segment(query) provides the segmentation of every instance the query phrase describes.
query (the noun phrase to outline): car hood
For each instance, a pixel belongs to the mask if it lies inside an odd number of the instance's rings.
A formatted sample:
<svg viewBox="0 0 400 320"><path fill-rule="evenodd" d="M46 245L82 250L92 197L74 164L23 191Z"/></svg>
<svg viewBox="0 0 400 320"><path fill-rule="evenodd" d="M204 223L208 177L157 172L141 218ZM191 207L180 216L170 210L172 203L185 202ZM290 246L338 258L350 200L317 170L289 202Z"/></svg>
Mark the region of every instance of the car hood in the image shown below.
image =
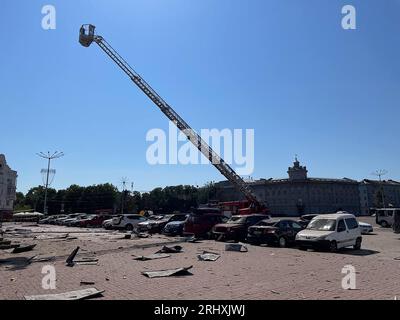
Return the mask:
<svg viewBox="0 0 400 320"><path fill-rule="evenodd" d="M325 236L328 236L334 233L334 231L322 231L306 229L301 231L296 235L299 237L304 237L317 238Z"/></svg>
<svg viewBox="0 0 400 320"><path fill-rule="evenodd" d="M360 227L372 227L372 225L364 222L360 222L358 223Z"/></svg>
<svg viewBox="0 0 400 320"><path fill-rule="evenodd" d="M174 222L170 222L166 225L171 226L180 226L185 224L185 221L172 221Z"/></svg>
<svg viewBox="0 0 400 320"><path fill-rule="evenodd" d="M214 226L217 228L236 228L245 226L243 224L229 223L224 223L222 224L218 224Z"/></svg>

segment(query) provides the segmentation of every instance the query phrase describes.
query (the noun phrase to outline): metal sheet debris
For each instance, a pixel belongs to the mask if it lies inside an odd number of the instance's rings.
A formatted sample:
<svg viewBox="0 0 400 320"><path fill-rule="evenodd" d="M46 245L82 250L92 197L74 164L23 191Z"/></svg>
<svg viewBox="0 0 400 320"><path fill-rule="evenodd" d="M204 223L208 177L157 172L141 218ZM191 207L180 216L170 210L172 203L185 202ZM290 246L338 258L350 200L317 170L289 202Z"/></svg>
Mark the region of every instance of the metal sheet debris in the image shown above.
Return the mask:
<svg viewBox="0 0 400 320"><path fill-rule="evenodd" d="M68 266L72 267L74 264L74 262L73 261L80 248L79 245L77 248L72 251L70 255L67 259L66 261L67 265Z"/></svg>
<svg viewBox="0 0 400 320"><path fill-rule="evenodd" d="M3 250L14 249L20 246L20 244L10 244L8 245L0 245L0 250Z"/></svg>
<svg viewBox="0 0 400 320"><path fill-rule="evenodd" d="M143 261L153 260L158 259L167 258L171 256L170 254L159 253L155 253L157 254L154 254L146 256L134 256L134 260Z"/></svg>
<svg viewBox="0 0 400 320"><path fill-rule="evenodd" d="M189 270L194 266L189 266L191 267L186 267L173 269L154 271L148 271L142 272L142 274L150 278L164 277L175 276L182 276L191 275L193 274L187 270Z"/></svg>
<svg viewBox="0 0 400 320"><path fill-rule="evenodd" d="M20 253L29 251L33 250L36 246L36 244L32 244L32 245L19 246L13 249L12 253Z"/></svg>
<svg viewBox="0 0 400 320"><path fill-rule="evenodd" d="M73 262L77 264L75 265L98 265L98 262L96 261L88 261L84 262Z"/></svg>
<svg viewBox="0 0 400 320"><path fill-rule="evenodd" d="M77 263L93 262L98 262L99 259L97 258L83 258L79 259L74 259L74 262Z"/></svg>
<svg viewBox="0 0 400 320"><path fill-rule="evenodd" d="M160 250L156 252L156 254L159 253L178 253L182 252L182 247L178 245L172 247L164 246Z"/></svg>
<svg viewBox="0 0 400 320"><path fill-rule="evenodd" d="M99 290L95 288L88 288L86 289L73 291L62 293L56 294L34 295L28 296L24 296L25 300L79 300L86 299L94 297L101 295L104 291L105 290Z"/></svg>
<svg viewBox="0 0 400 320"><path fill-rule="evenodd" d="M215 261L219 259L220 257L220 255L215 253L205 251L201 254L200 254L197 256L200 261Z"/></svg>
<svg viewBox="0 0 400 320"><path fill-rule="evenodd" d="M229 251L244 252L248 252L247 246L241 243L229 243L225 245L225 251Z"/></svg>

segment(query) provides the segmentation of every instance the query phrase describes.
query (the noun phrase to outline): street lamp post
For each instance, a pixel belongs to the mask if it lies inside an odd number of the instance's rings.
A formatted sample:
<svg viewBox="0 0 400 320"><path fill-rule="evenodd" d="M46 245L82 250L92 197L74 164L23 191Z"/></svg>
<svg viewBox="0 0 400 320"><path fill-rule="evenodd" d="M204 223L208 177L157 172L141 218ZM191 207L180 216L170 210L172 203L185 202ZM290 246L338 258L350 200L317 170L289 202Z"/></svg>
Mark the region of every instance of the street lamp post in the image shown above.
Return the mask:
<svg viewBox="0 0 400 320"><path fill-rule="evenodd" d="M43 212L46 216L47 214L47 196L49 181L50 166L51 160L59 158L65 155L64 154L63 152L59 152L57 151L52 154L51 155L49 151L46 154L42 152L36 154L40 157L48 160L47 172L46 179L45 190L44 207Z"/></svg>
<svg viewBox="0 0 400 320"><path fill-rule="evenodd" d="M387 170L382 170L377 170L371 174L379 177L379 181L381 189L381 193L382 207L384 208L386 207L385 202L384 191L382 182L382 178L380 178L388 173Z"/></svg>

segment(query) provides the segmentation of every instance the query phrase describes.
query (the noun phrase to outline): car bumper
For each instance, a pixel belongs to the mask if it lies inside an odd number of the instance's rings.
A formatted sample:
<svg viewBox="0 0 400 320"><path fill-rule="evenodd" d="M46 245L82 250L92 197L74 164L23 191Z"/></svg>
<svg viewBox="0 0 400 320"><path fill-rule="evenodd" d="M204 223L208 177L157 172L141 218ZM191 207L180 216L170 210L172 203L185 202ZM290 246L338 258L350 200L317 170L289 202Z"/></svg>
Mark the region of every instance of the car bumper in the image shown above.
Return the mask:
<svg viewBox="0 0 400 320"><path fill-rule="evenodd" d="M270 244L279 242L278 241L278 239L276 235L270 234L264 234L260 235L248 234L246 240L250 243L265 243Z"/></svg>
<svg viewBox="0 0 400 320"><path fill-rule="evenodd" d="M328 249L330 245L330 241L328 240L296 240L295 242L297 246L305 248L326 249Z"/></svg>
<svg viewBox="0 0 400 320"><path fill-rule="evenodd" d="M182 233L182 230L176 229L167 229L169 230L164 230L163 229L162 234L167 235L173 236L178 235Z"/></svg>
<svg viewBox="0 0 400 320"><path fill-rule="evenodd" d="M237 232L220 232L212 231L212 235L214 239L232 240L237 240L240 238L240 234Z"/></svg>
<svg viewBox="0 0 400 320"><path fill-rule="evenodd" d="M373 228L361 228L360 230L362 234L366 234L371 233L373 232Z"/></svg>

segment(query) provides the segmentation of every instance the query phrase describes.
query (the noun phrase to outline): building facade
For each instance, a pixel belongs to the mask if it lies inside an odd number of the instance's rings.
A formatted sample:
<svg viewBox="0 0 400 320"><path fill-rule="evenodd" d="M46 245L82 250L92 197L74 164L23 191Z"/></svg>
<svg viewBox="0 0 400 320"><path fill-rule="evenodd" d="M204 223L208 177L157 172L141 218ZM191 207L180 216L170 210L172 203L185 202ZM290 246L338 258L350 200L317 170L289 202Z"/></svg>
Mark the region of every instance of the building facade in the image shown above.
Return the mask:
<svg viewBox="0 0 400 320"><path fill-rule="evenodd" d="M284 179L261 179L247 183L260 200L265 202L269 209L271 214L281 216L298 216L304 214L310 214L331 213L343 210L354 214L359 215L361 210L360 205L360 197L359 182L348 178L338 179L316 178L308 177L308 171L305 166L301 166L299 161L296 159L292 167L288 167L288 178ZM239 192L227 181L223 181L216 184L218 200L222 201L241 200L245 197Z"/></svg>
<svg viewBox="0 0 400 320"><path fill-rule="evenodd" d="M5 156L2 154L0 154L0 213L8 213L13 212L14 202L16 198L16 188L17 172L11 169L7 164Z"/></svg>
<svg viewBox="0 0 400 320"><path fill-rule="evenodd" d="M359 187L360 193L361 214L369 214L371 208L388 207L393 207L400 208L400 182L392 180L383 180L381 181L364 179L360 183Z"/></svg>

